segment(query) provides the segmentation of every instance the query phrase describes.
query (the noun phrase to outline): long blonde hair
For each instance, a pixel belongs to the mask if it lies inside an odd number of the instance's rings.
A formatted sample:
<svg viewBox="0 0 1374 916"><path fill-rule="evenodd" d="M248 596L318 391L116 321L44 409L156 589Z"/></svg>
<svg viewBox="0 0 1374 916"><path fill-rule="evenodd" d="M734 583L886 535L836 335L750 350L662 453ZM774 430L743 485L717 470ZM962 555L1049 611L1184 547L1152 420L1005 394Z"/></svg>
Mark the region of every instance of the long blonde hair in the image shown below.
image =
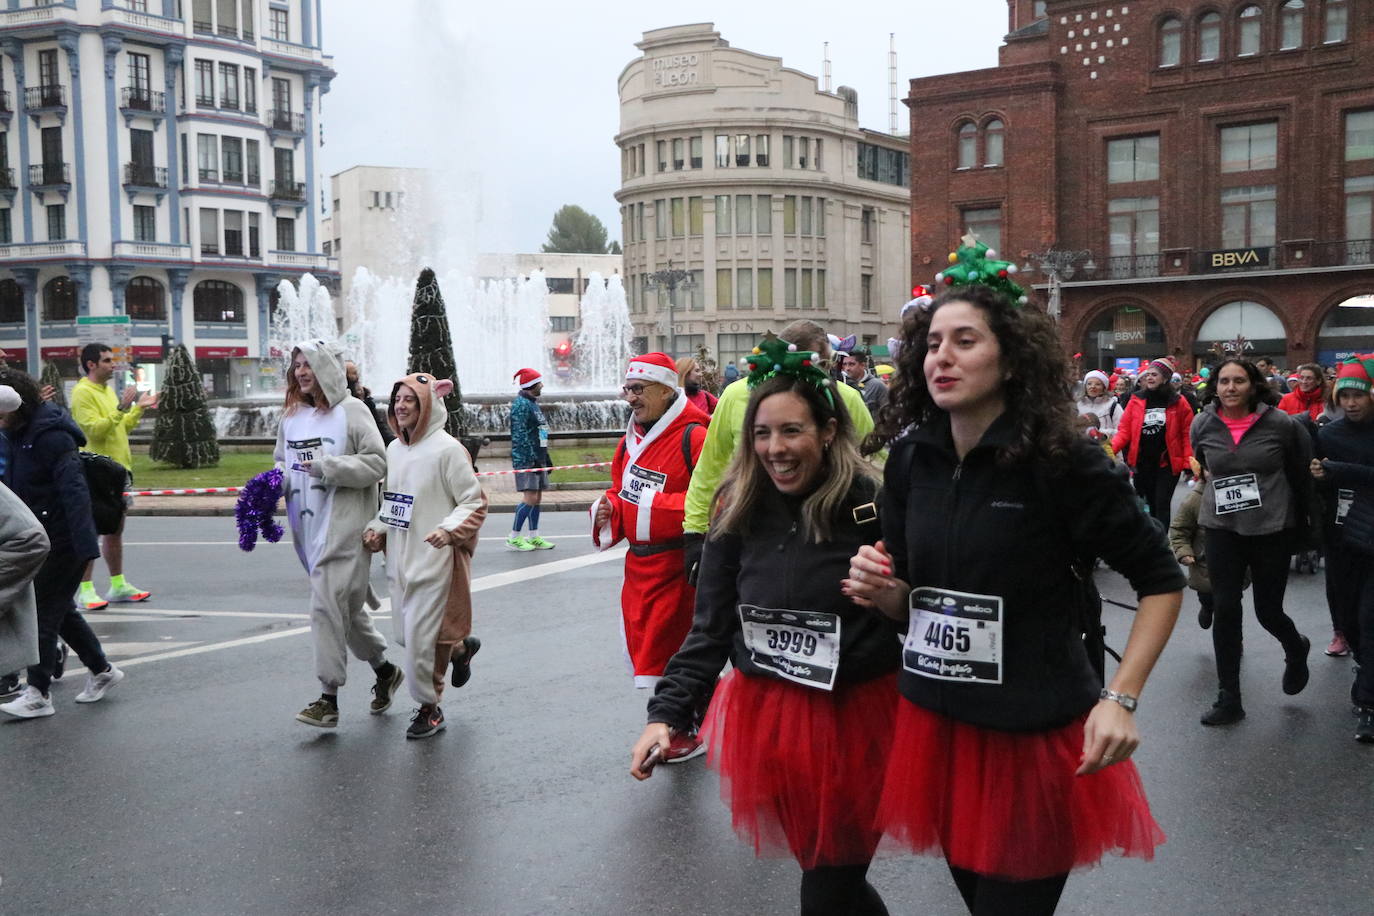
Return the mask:
<svg viewBox="0 0 1374 916"><path fill-rule="evenodd" d="M824 450L819 486L807 496L802 505L803 536L817 544L829 539L834 521L857 477L878 478L877 470L861 456L852 421L834 384L824 390L805 380L789 376L777 376L757 386L751 394L743 422L743 440L734 455L717 492L711 538L728 533L748 535L750 519L761 497L773 484L752 446L754 424L760 403L772 395L789 392L799 395L808 406L818 429L824 429L833 418L836 422L836 433L828 449Z"/></svg>
<svg viewBox="0 0 1374 916"><path fill-rule="evenodd" d="M316 376L316 387L319 397L303 392L295 375L295 360L302 351L298 346L292 350L289 366L287 370L287 381L283 412L284 416L293 414L299 407L304 406L324 410L330 407L327 396L324 392Z"/></svg>

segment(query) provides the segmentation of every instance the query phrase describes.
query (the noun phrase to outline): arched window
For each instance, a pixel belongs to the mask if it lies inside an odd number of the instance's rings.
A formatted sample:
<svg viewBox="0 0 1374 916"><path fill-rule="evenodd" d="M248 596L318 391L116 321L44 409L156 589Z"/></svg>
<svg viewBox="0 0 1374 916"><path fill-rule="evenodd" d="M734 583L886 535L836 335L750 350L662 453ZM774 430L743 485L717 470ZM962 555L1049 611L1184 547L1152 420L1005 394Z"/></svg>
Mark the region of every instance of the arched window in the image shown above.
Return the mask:
<svg viewBox="0 0 1374 916"><path fill-rule="evenodd" d="M1177 67L1181 61L1181 56L1183 25L1181 20L1175 17L1164 19L1160 26L1158 55L1159 54L1159 67Z"/></svg>
<svg viewBox="0 0 1374 916"><path fill-rule="evenodd" d="M976 152L977 130L973 122L964 122L958 129L958 144L957 167L961 169L974 167L976 163Z"/></svg>
<svg viewBox="0 0 1374 916"><path fill-rule="evenodd" d="M1239 15L1238 56L1250 56L1258 54L1261 49L1262 25L1262 12L1260 7L1251 5L1242 9Z"/></svg>
<svg viewBox="0 0 1374 916"><path fill-rule="evenodd" d="M1198 21L1198 30L1197 61L1202 62L1208 62L1218 60L1221 55L1221 28L1222 22L1220 14L1215 12L1211 12L1203 15Z"/></svg>
<svg viewBox="0 0 1374 916"><path fill-rule="evenodd" d="M68 276L61 276L48 281L43 290L43 309L42 320L47 321L74 321L77 316L77 301L75 284Z"/></svg>
<svg viewBox="0 0 1374 916"><path fill-rule="evenodd" d="M1346 42L1348 35L1348 23L1349 9L1347 0L1326 0L1324 7L1324 23L1323 42L1328 43Z"/></svg>
<svg viewBox="0 0 1374 916"><path fill-rule="evenodd" d="M1206 353L1219 342L1225 350L1227 344L1241 337L1245 338L1246 352L1252 356L1267 352L1283 352L1287 345L1287 333L1280 318L1268 308L1256 302L1240 300L1225 304L1210 314L1199 329L1195 346L1195 353Z"/></svg>
<svg viewBox="0 0 1374 916"><path fill-rule="evenodd" d="M1004 123L999 119L993 119L984 126L984 166L1000 166L1004 164Z"/></svg>
<svg viewBox="0 0 1374 916"><path fill-rule="evenodd" d="M1280 50L1296 49L1303 45L1303 19L1305 11L1305 3L1301 0L1287 0L1280 9Z"/></svg>
<svg viewBox="0 0 1374 916"><path fill-rule="evenodd" d="M193 293L193 313L195 322L216 323L241 323L245 321L244 298L242 290L237 286L224 281L214 280L205 280L197 284Z"/></svg>
<svg viewBox="0 0 1374 916"><path fill-rule="evenodd" d="M152 277L140 276L130 280L126 288L125 299L126 313L132 320L153 321L161 321L166 319L165 292L164 285Z"/></svg>
<svg viewBox="0 0 1374 916"><path fill-rule="evenodd" d="M22 289L14 279L7 279L0 280L0 323L23 323L25 319L24 299Z"/></svg>

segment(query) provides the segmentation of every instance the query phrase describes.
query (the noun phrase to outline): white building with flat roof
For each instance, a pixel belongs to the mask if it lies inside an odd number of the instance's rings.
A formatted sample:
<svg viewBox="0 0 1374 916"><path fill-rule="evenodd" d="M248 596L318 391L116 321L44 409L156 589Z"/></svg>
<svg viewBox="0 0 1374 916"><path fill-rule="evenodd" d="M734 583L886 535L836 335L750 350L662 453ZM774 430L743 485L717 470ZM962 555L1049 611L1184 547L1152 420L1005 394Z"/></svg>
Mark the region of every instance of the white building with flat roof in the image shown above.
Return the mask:
<svg viewBox="0 0 1374 916"><path fill-rule="evenodd" d="M44 359L56 360L68 376L76 371L78 316L129 315L134 359L155 361L164 334L189 347L216 396L250 394L263 369L272 300L278 281L311 272L329 285L337 280L337 266L321 252L317 218L321 99L336 72L322 47L320 0L11 0L0 20L0 347L34 373Z"/></svg>
<svg viewBox="0 0 1374 916"><path fill-rule="evenodd" d="M850 89L824 92L814 77L784 66L781 59L732 47L706 22L647 31L636 45L642 53L625 67L619 79L622 184L616 196L621 205L626 283L640 349L673 349L682 356L705 344L723 361L747 354L763 332L802 317L817 320L833 333L876 343L897 332L897 309L910 298L910 200L907 139L859 128L856 94ZM645 278L667 268L689 271L690 290L646 290Z"/></svg>

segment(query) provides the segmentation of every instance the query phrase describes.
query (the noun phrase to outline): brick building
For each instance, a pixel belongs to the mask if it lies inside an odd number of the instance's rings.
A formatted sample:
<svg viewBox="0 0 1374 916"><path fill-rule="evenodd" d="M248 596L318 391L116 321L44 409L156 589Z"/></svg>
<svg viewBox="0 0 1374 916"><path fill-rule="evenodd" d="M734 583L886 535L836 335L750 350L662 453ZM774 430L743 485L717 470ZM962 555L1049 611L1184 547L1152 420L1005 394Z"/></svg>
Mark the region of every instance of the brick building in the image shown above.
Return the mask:
<svg viewBox="0 0 1374 916"><path fill-rule="evenodd" d="M1065 347L1084 353L1084 368L1169 353L1189 366L1216 344L1241 344L1250 355L1270 354L1290 366L1316 359L1327 364L1354 350L1374 350L1374 90L1374 8L1354 0L1239 0L1232 2L1008 0L1010 30L995 68L911 80L908 102L912 127L912 275L917 283L934 275L965 228L1025 267L1020 277L1059 311Z"/></svg>

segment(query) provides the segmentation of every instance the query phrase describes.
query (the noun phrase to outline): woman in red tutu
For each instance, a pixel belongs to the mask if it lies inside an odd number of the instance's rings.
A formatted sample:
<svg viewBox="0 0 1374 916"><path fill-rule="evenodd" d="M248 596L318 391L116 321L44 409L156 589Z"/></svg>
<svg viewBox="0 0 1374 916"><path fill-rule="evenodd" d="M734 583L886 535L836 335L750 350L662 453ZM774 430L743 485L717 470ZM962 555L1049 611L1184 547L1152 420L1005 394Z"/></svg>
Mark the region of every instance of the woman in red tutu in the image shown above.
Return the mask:
<svg viewBox="0 0 1374 916"><path fill-rule="evenodd" d="M881 511L884 541L858 550L844 585L846 593L906 624L896 730L879 811L879 827L908 848L944 855L962 896L973 914L1052 914L1071 869L1096 863L1107 851L1148 859L1165 837L1151 815L1131 756L1140 741L1133 718L1136 701L1177 617L1183 580L1161 531L1141 509L1128 480L1092 442L1075 434L1066 363L1053 322L1045 315L983 285L949 291L906 322L888 423L889 434L917 425L893 444L886 465ZM1107 690L1082 638L1091 617L1090 571L1098 554L1129 579L1140 599L1129 643Z"/></svg>
<svg viewBox="0 0 1374 916"><path fill-rule="evenodd" d="M839 591L855 549L878 540L875 475L859 453L850 419L829 378L813 365L819 358L769 336L752 357L751 396L744 419L745 444L738 449L718 492L715 517L705 545L692 630L668 666L648 707L648 725L632 751L631 774L646 779L645 759L655 747L666 752L672 731L690 729L728 659L735 668L715 689L701 733L709 748L708 763L718 770L737 832L760 852L790 852L802 866L801 914L886 914L888 910L865 876L881 834L875 827L881 772L886 763L898 700L894 683L900 648L894 623L853 603Z"/></svg>

